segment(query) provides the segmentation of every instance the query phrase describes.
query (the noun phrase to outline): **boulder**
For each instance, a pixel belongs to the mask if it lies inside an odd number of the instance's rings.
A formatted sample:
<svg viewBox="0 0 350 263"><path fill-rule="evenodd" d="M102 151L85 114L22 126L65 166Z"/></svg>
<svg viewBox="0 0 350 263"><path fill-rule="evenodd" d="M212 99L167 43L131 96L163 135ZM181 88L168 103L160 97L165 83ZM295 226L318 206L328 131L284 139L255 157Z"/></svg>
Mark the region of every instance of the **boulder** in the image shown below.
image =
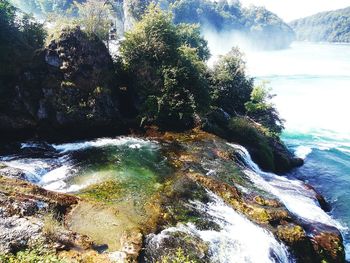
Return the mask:
<svg viewBox="0 0 350 263"><path fill-rule="evenodd" d="M69 133L90 132L106 127L116 127L119 131L122 123L118 108L117 82L113 62L108 50L102 41L93 35L88 35L78 28L66 28L52 38L51 42L42 50L38 51L23 74L19 77L15 97L11 101L12 106L0 114L1 123L0 129L7 133L34 130L44 135L51 131L59 134L62 130Z"/></svg>

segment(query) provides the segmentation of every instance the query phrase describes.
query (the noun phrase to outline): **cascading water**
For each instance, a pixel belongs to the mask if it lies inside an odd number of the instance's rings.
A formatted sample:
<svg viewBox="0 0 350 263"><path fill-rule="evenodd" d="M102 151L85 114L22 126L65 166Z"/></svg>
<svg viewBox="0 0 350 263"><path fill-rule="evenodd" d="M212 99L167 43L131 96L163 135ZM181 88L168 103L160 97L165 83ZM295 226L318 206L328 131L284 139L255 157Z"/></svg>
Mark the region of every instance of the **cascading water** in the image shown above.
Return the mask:
<svg viewBox="0 0 350 263"><path fill-rule="evenodd" d="M218 263L233 263L237 262L256 263L283 263L294 262L285 246L277 241L271 233L253 223L224 203L218 196L211 192L208 192L210 198L210 202L206 204L198 201L191 201L191 207L203 215L210 217L212 221L216 223L221 229L220 231L210 230L199 230L195 225L190 223L186 224L180 224L176 227L172 227L164 230L157 235L151 234L148 238L148 246L155 248L159 248L164 241L170 237L173 233L182 232L201 239L209 244L209 262Z"/></svg>
<svg viewBox="0 0 350 263"><path fill-rule="evenodd" d="M316 193L312 190L307 188L303 182L296 180L291 180L271 173L263 172L252 160L247 150L243 147L239 145L229 143L227 144L235 148L243 161L245 166L244 172L254 184L279 198L284 204L290 212L301 218L310 222L317 222L338 228L343 230L347 230L342 225L321 209L316 198Z"/></svg>
<svg viewBox="0 0 350 263"><path fill-rule="evenodd" d="M305 165L291 172L286 176L306 182L316 188L326 199L332 207L331 215L348 227L350 226L350 208L349 204L350 198L350 126L348 121L349 105L348 100L350 93L350 45L343 43L316 43L294 42L289 49L264 52L247 52L247 65L248 73L260 80L268 81L273 93L277 95L273 100L282 118L286 120L285 126L286 128L282 135L282 139L295 154L305 159ZM350 260L350 232L343 232L344 241L347 253L347 260Z"/></svg>
<svg viewBox="0 0 350 263"><path fill-rule="evenodd" d="M154 141L130 137L121 137L117 138L103 138L90 141L52 145L36 143L22 144L20 150L16 154L0 157L0 161L6 165L23 171L27 179L50 190L89 195L94 194L98 188L90 188L107 181L108 187L115 185L111 192L109 187L106 194L100 192L97 198L126 205L130 217L140 216L140 223L143 219L143 205L130 208L129 200L136 204L145 204L153 194L157 192L164 180L171 172L167 170L166 159L161 153L162 144ZM183 232L204 242L209 245L209 262L221 262L225 263L234 262L294 262L286 247L277 240L272 233L250 221L243 215L237 212L212 192L208 192L209 202L204 202L194 199L185 204L207 223L213 222L218 228L203 228L191 223L181 223L175 227L167 228L157 235L151 234L147 239L150 247L156 247L173 232ZM345 231L341 224L326 213L318 206L314 191L307 189L301 181L289 179L261 171L258 166L254 163L246 149L241 146L233 144L227 144L239 154L244 165L243 171L255 186L279 198L291 213L308 222L317 222L336 227ZM78 224L73 226L79 231L87 229ZM104 240L99 236L93 231L92 234ZM124 223L130 219L122 219ZM85 213L90 210L81 210Z"/></svg>
<svg viewBox="0 0 350 263"><path fill-rule="evenodd" d="M41 153L37 156L33 157L26 154L18 154L11 156L0 157L0 161L7 166L21 170L24 174L26 180L38 184L47 189L62 192L76 192L93 184L105 179L101 175L97 176L91 175L90 177L86 176L85 167L90 167L94 165L92 159L91 162L83 159L79 161L80 157L75 158L75 155L95 148L98 152L91 155L99 153L103 155L111 155L116 157L114 164L118 166L118 156L122 156L128 152L134 152L143 156L141 152L136 150L141 150L147 153L148 152L156 151L158 147L155 142L129 137L121 137L116 139L108 138L103 138L91 141L61 144L43 145L36 143L24 143L20 146L22 151L35 149ZM84 172L85 179L79 185L70 180L79 175ZM96 170L100 172L104 168L100 166ZM113 158L109 158L111 163L113 163ZM113 148L120 151L113 152ZM111 170L116 167L108 167ZM104 161L108 166L109 162ZM111 152L107 151L111 148Z"/></svg>

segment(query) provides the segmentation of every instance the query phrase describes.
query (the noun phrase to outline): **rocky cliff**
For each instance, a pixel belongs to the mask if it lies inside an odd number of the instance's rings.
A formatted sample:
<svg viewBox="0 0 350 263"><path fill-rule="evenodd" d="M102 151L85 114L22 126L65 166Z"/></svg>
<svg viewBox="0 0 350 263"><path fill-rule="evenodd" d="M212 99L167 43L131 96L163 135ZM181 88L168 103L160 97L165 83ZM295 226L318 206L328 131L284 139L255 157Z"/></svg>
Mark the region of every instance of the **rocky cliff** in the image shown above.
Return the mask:
<svg viewBox="0 0 350 263"><path fill-rule="evenodd" d="M78 28L64 30L54 37L44 49L37 52L30 63L18 77L18 81L14 87L15 93L14 98L9 101L9 105L0 115L0 130L4 132L38 131L48 129L45 133L57 130L67 131L97 129L105 127L120 127L120 116L118 109L117 80L115 76L113 61L104 43L94 36L89 36Z"/></svg>

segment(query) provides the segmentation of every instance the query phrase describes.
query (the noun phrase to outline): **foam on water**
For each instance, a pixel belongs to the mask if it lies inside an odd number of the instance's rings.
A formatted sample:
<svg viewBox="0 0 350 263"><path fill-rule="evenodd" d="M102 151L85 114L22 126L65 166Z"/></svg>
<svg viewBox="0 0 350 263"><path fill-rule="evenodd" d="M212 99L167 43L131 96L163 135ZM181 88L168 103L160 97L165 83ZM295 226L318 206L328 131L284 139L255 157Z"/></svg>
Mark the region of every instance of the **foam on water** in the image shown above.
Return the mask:
<svg viewBox="0 0 350 263"><path fill-rule="evenodd" d="M164 230L159 234L152 237L150 241L155 248L159 243L171 233L179 231L184 232L193 236L198 237L209 244L210 262L219 263L245 262L250 263L281 263L294 262L289 254L286 247L282 244L278 242L270 232L256 225L230 207L225 204L219 197L212 193L208 192L212 201L207 204L204 204L198 201L192 201L191 206L203 215L209 215L212 220L220 226L221 231L209 230L199 230L193 224L189 223L185 225L183 224Z"/></svg>
<svg viewBox="0 0 350 263"><path fill-rule="evenodd" d="M61 153L65 153L75 151L83 150L89 148L99 147L118 146L125 145L129 147L134 149L138 149L144 146L151 147L155 147L156 143L147 140L131 137L120 137L118 138L102 138L90 141L79 142L75 143L55 144L52 145L55 149Z"/></svg>
<svg viewBox="0 0 350 263"><path fill-rule="evenodd" d="M26 158L22 159L16 159L12 158L7 160L7 158L1 158L2 161L6 166L21 170L24 173L27 180L33 182L38 182L40 181L42 176L48 172L48 171L52 166L52 161L49 159Z"/></svg>
<svg viewBox="0 0 350 263"><path fill-rule="evenodd" d="M239 145L229 143L227 144L236 149L244 161L247 167L244 171L249 177L254 184L271 193L281 200L290 212L295 214L297 216L311 222L317 222L336 227L345 231L346 228L322 210L317 201L314 191L307 188L303 182L296 180L292 180L270 173L263 172L252 160L247 150L243 147Z"/></svg>

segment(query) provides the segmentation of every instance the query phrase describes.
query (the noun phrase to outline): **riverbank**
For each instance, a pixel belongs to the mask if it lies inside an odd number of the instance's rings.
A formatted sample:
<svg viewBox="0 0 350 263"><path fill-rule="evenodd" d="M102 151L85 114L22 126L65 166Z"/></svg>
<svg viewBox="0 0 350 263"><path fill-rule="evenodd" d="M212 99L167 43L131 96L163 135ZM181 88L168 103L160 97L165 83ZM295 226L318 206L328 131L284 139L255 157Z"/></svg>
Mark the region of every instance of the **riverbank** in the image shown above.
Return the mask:
<svg viewBox="0 0 350 263"><path fill-rule="evenodd" d="M300 182L293 181L260 171L251 160L247 151L240 146L228 143L224 140L199 130L185 133L162 133L155 131L150 131L147 138L121 137L43 146L40 142L22 145L13 155L1 157L3 165L21 171L24 179L31 180L42 187L60 192L68 192L79 197L78 205L65 216L64 225L70 230L89 237L95 248L102 248L102 256L126 254L153 262L182 255L198 262L228 262L233 254L239 260L244 258L252 260L263 257L264 262L290 262L295 258L300 262L320 262L322 258L330 262L342 262L344 254L340 233L336 230L337 224L319 207L316 193ZM133 238L132 249L125 251L121 245L126 236ZM257 240L245 239L246 234L242 230L258 236ZM96 224L88 225L84 218L92 219ZM248 247L260 247L257 254ZM260 248L263 239L266 246ZM218 249L225 244L225 249ZM144 253L138 254L141 248Z"/></svg>

